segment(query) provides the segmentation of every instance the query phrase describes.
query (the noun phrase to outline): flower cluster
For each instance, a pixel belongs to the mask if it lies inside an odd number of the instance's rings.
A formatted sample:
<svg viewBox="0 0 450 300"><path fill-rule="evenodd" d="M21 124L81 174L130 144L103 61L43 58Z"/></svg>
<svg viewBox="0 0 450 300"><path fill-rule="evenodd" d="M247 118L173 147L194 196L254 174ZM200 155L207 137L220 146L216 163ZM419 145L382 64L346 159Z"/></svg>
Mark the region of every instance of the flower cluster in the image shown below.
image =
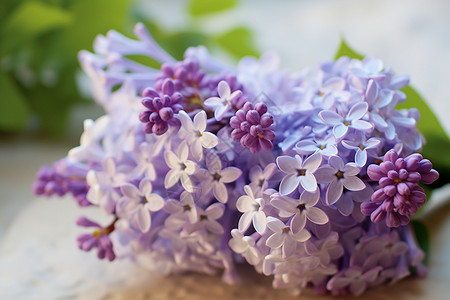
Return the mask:
<svg viewBox="0 0 450 300"><path fill-rule="evenodd" d="M415 269L417 274L425 276L426 270L422 263L424 256L409 225L409 218L427 200L419 183L430 184L439 177L430 162L417 153L422 148L423 138L416 128L419 115L416 109L397 110L395 105L408 99L398 88L408 85L408 77L396 75L378 59L369 57L359 60L343 57L299 74L278 69L278 59L272 52L259 59L245 58L234 68L214 59L204 47L188 48L183 61L178 62L157 45L141 23L134 28L138 40L129 39L113 31L96 39L93 53L83 51L80 55L81 65L91 79L95 99L105 108L106 115L94 121L88 120L79 146L71 150L68 156L49 168L44 167L38 174L34 193L47 195L72 193L81 205L95 206L111 216L112 223L103 225L80 216L77 225L95 229L78 237L79 248L86 251L96 248L98 257L110 259L133 257L137 262L144 261L156 271L165 274L193 271L211 274L223 269L223 280L231 284L239 279L235 264L244 259L259 272L273 277L273 286L297 293L309 285L318 293L330 292L334 295L360 294L370 287L399 280ZM159 71L127 59L128 53L146 55L161 63Z"/></svg>

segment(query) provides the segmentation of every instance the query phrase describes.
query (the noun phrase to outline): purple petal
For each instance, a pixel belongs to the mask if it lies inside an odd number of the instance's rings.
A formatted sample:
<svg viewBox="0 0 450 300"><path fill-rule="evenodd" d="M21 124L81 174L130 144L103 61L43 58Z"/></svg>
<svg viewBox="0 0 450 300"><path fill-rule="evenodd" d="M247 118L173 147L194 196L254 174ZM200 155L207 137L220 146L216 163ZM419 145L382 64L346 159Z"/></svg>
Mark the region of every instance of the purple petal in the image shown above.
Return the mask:
<svg viewBox="0 0 450 300"><path fill-rule="evenodd" d="M368 104L365 102L360 102L354 105L353 105L349 112L348 111L347 119L354 121L361 119L366 113L368 109Z"/></svg>
<svg viewBox="0 0 450 300"><path fill-rule="evenodd" d="M322 156L320 153L317 153L313 154L306 159L303 164L303 168L308 170L308 171L312 173L315 172L322 162Z"/></svg>
<svg viewBox="0 0 450 300"><path fill-rule="evenodd" d="M326 110L319 112L319 116L322 121L327 124L335 126L334 125L342 124L344 119L343 117L339 115L335 112L327 110Z"/></svg>
<svg viewBox="0 0 450 300"><path fill-rule="evenodd" d="M342 123L339 124L335 126L334 125L333 131L333 135L338 139L340 139L345 136L348 130L348 126L347 126Z"/></svg>

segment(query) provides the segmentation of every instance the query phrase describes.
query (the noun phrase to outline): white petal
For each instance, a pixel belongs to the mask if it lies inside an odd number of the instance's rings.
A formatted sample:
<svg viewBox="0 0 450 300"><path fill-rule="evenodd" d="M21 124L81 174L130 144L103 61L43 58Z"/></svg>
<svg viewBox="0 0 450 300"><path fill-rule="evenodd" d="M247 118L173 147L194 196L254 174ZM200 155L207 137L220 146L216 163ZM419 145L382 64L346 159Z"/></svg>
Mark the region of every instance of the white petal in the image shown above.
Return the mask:
<svg viewBox="0 0 450 300"><path fill-rule="evenodd" d="M356 152L355 157L355 162L358 167L362 167L366 164L367 160L367 151L358 149Z"/></svg>
<svg viewBox="0 0 450 300"><path fill-rule="evenodd" d="M322 91L326 93L329 92L333 92L337 90L343 90L346 84L346 80L340 77L332 77L325 81L325 82L323 85Z"/></svg>
<svg viewBox="0 0 450 300"><path fill-rule="evenodd" d="M315 192L310 192L306 191L302 192L301 196L300 197L300 203L305 204L306 207L311 207L315 205L316 205L320 198L320 193L317 189Z"/></svg>
<svg viewBox="0 0 450 300"><path fill-rule="evenodd" d="M157 194L151 194L146 198L148 202L146 205L149 210L152 211L157 211L161 210L164 206L165 203L162 197Z"/></svg>
<svg viewBox="0 0 450 300"><path fill-rule="evenodd" d="M304 229L294 234L292 233L291 235L293 239L299 242L303 242L308 241L311 236L311 235L308 230Z"/></svg>
<svg viewBox="0 0 450 300"><path fill-rule="evenodd" d="M215 108L223 105L223 100L221 98L217 97L211 97L207 99L206 99L203 104L207 107L211 108Z"/></svg>
<svg viewBox="0 0 450 300"><path fill-rule="evenodd" d="M361 179L355 176L351 176L347 178L344 178L343 183L344 187L351 191L359 191L365 188L365 185Z"/></svg>
<svg viewBox="0 0 450 300"><path fill-rule="evenodd" d="M330 166L336 170L336 172L340 170L344 170L344 163L341 157L337 156L331 156L328 161Z"/></svg>
<svg viewBox="0 0 450 300"><path fill-rule="evenodd" d="M298 186L300 182L300 178L305 176L298 176L295 174L291 174L286 176L281 180L280 187L279 186L280 192L281 194L285 195L289 194L295 190Z"/></svg>
<svg viewBox="0 0 450 300"><path fill-rule="evenodd" d="M246 211L240 218L238 225L238 230L242 233L246 231L250 225L252 221L253 215L253 211Z"/></svg>
<svg viewBox="0 0 450 300"><path fill-rule="evenodd" d="M312 173L315 172L322 162L322 156L320 153L317 153L313 154L306 159L303 164L303 168L308 170L308 171Z"/></svg>
<svg viewBox="0 0 450 300"><path fill-rule="evenodd" d="M202 132L206 129L207 123L207 119L206 112L203 110L199 111L194 117L193 125L195 129L201 132Z"/></svg>
<svg viewBox="0 0 450 300"><path fill-rule="evenodd" d="M294 234L295 234L303 230L306 224L306 217L304 212L300 212L296 214L295 214L291 221L291 226L290 224L291 230Z"/></svg>
<svg viewBox="0 0 450 300"><path fill-rule="evenodd" d="M362 118L366 113L368 109L368 103L364 102L360 102L354 105L353 105L347 115L347 119L350 120L357 120Z"/></svg>
<svg viewBox="0 0 450 300"><path fill-rule="evenodd" d="M320 119L325 123L331 125L335 125L342 124L343 120L344 120L342 116L339 115L335 112L328 110L323 110L325 111L321 111L319 114Z"/></svg>
<svg viewBox="0 0 450 300"><path fill-rule="evenodd" d="M242 172L241 170L235 167L230 167L223 169L220 174L221 178L220 180L225 183L228 183L233 182L238 178L241 176Z"/></svg>
<svg viewBox="0 0 450 300"><path fill-rule="evenodd" d="M177 152L178 158L180 162L184 162L186 161L188 157L189 151L186 141L182 141L184 142L181 142L177 150Z"/></svg>
<svg viewBox="0 0 450 300"><path fill-rule="evenodd" d="M317 182L315 177L312 173L308 172L305 172L307 173L303 176L300 176L300 182L303 188L308 191L312 192L316 190L317 188Z"/></svg>
<svg viewBox="0 0 450 300"><path fill-rule="evenodd" d="M237 209L241 212L253 211L256 203L255 202L251 197L244 195L237 199L236 205Z"/></svg>
<svg viewBox="0 0 450 300"><path fill-rule="evenodd" d="M179 167L180 161L176 155L171 151L166 151L165 153L164 151L164 156L166 164L172 169L178 169Z"/></svg>
<svg viewBox="0 0 450 300"><path fill-rule="evenodd" d="M215 182L213 185L213 194L216 199L220 202L222 203L226 203L228 200L228 194L226 186L223 183L219 182Z"/></svg>
<svg viewBox="0 0 450 300"><path fill-rule="evenodd" d="M193 161L187 160L188 161L184 161L186 162L184 163L186 167L184 171L187 175L191 175L195 173L196 169L196 165Z"/></svg>
<svg viewBox="0 0 450 300"><path fill-rule="evenodd" d="M192 121L190 117L185 111L182 110L178 112L179 117L182 125L185 130L190 133L193 131L194 131L194 127Z"/></svg>
<svg viewBox="0 0 450 300"><path fill-rule="evenodd" d="M183 173L182 172L180 179L182 185L185 190L191 193L194 191L194 186L191 180L187 174Z"/></svg>
<svg viewBox="0 0 450 300"><path fill-rule="evenodd" d="M167 189L173 186L177 183L179 179L181 174L178 170L172 169L166 174L164 184L165 188Z"/></svg>
<svg viewBox="0 0 450 300"><path fill-rule="evenodd" d="M264 212L262 211L258 211L253 214L253 224L255 229L259 234L263 234L266 228L266 216Z"/></svg>
<svg viewBox="0 0 450 300"><path fill-rule="evenodd" d="M215 203L211 205L205 210L205 212L209 218L207 219L214 219L214 220L218 219L223 215L225 207L223 204L219 203Z"/></svg>
<svg viewBox="0 0 450 300"><path fill-rule="evenodd" d="M368 131L372 129L373 127L374 126L370 123L366 121L360 120L355 120L351 123L350 127L360 130L364 131Z"/></svg>
<svg viewBox="0 0 450 300"><path fill-rule="evenodd" d="M221 224L216 221L208 220L206 224L206 226L207 230L211 232L216 234L221 235L224 233L224 230Z"/></svg>
<svg viewBox="0 0 450 300"><path fill-rule="evenodd" d="M342 180L334 179L329 185L326 194L326 201L328 205L332 205L338 201L341 196L343 192L343 184Z"/></svg>
<svg viewBox="0 0 450 300"><path fill-rule="evenodd" d="M310 221L316 224L322 225L327 223L329 220L328 216L320 209L316 207L311 207L306 210L306 216L308 219Z"/></svg>
<svg viewBox="0 0 450 300"><path fill-rule="evenodd" d="M267 227L274 232L281 232L286 226L282 221L276 218L269 216L267 218Z"/></svg>
<svg viewBox="0 0 450 300"><path fill-rule="evenodd" d="M334 125L333 132L334 136L338 139L340 139L345 136L348 130L348 127L342 123L339 124L335 126Z"/></svg>
<svg viewBox="0 0 450 300"><path fill-rule="evenodd" d="M292 157L288 156L281 156L277 157L276 162L280 170L288 174L295 174L297 173L297 169L301 169L302 167L296 159Z"/></svg>
<svg viewBox="0 0 450 300"><path fill-rule="evenodd" d="M135 200L139 200L142 196L141 192L133 185L128 183L124 183L120 188L123 195L127 197L128 198Z"/></svg>
<svg viewBox="0 0 450 300"><path fill-rule="evenodd" d="M199 162L202 160L203 155L203 151L202 144L200 138L196 138L191 145L191 153L195 160Z"/></svg>
<svg viewBox="0 0 450 300"><path fill-rule="evenodd" d="M314 141L310 140L304 140L299 142L295 145L295 147L297 152L301 154L309 154L318 150L318 146L317 145Z"/></svg>
<svg viewBox="0 0 450 300"><path fill-rule="evenodd" d="M203 132L202 136L199 138L201 142L201 144L204 148L209 149L213 148L213 147L217 146L218 142L218 138L213 134L209 132Z"/></svg>
<svg viewBox="0 0 450 300"><path fill-rule="evenodd" d="M143 233L148 231L150 228L151 223L150 212L142 206L136 211L136 214L134 215L135 219L135 225L139 226L138 227Z"/></svg>
<svg viewBox="0 0 450 300"><path fill-rule="evenodd" d="M266 240L266 245L271 248L273 249L277 249L280 248L283 244L285 240L286 236L281 232L277 232L273 234Z"/></svg>
<svg viewBox="0 0 450 300"><path fill-rule="evenodd" d="M314 174L318 183L328 183L332 181L335 177L336 170L333 168L327 165L320 167Z"/></svg>
<svg viewBox="0 0 450 300"><path fill-rule="evenodd" d="M230 96L231 92L230 88L227 82L222 80L222 81L219 82L217 90L220 97L222 98L226 98Z"/></svg>
<svg viewBox="0 0 450 300"><path fill-rule="evenodd" d="M218 106L215 111L215 119L218 121L222 120L223 116L227 110L228 109L228 105L220 105L222 106Z"/></svg>

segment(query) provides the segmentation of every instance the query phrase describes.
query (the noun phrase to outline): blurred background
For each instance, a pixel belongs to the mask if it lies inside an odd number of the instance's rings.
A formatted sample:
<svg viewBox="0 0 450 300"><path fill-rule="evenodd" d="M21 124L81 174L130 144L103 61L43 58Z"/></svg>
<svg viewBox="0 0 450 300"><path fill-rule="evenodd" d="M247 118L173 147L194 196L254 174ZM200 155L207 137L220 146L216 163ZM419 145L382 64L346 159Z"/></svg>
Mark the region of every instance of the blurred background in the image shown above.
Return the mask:
<svg viewBox="0 0 450 300"><path fill-rule="evenodd" d="M450 2L445 0L397 0L362 1L340 0L307 1L233 0L173 0L169 1L157 0L0 0L0 243L7 228L26 205L38 201L31 193L31 187L35 174L42 164L48 165L64 156L70 148L77 145L82 129L82 119L102 116L102 109L93 102L89 94L89 83L81 71L76 54L83 49L92 50L92 44L96 34L105 34L111 28L131 37L134 24L139 21L146 25L156 40L174 57L180 60L186 47L203 44L215 55L231 63L246 55L258 56L265 51L274 50L280 54L282 67L294 70L314 66L321 62L333 59L342 38L358 53L379 57L399 74L410 74L411 84L427 102L447 134L450 132L450 93L448 88L450 63ZM434 150L443 158L443 169L450 166L448 135L445 141L432 142ZM443 198L448 198L450 192L449 188L441 192ZM154 61L140 61L154 66Z"/></svg>

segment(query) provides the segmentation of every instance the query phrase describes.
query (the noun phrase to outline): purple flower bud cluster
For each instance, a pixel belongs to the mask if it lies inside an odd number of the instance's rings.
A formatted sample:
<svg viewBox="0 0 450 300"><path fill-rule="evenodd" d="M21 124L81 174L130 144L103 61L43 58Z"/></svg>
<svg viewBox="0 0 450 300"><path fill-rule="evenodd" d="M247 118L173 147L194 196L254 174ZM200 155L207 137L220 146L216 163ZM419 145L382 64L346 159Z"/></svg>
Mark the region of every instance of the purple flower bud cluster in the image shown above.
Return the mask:
<svg viewBox="0 0 450 300"><path fill-rule="evenodd" d="M191 58L186 58L182 61L173 64L171 63L164 63L161 67L161 74L156 77L155 90L162 90L164 82L168 79L172 80L174 84L175 90L182 93L186 97L190 97L196 94L196 89L199 90L203 89L207 84L204 79L205 79L205 73L200 68L198 62Z"/></svg>
<svg viewBox="0 0 450 300"><path fill-rule="evenodd" d="M98 223L92 221L85 217L78 217L76 224L83 227L92 227L97 228L93 233L89 234L82 234L77 237L78 246L81 250L85 251L89 251L94 248L97 248L97 257L100 259L107 259L112 262L116 257L116 256L113 250L113 245L108 235L114 230L114 222L106 228L101 227Z"/></svg>
<svg viewBox="0 0 450 300"><path fill-rule="evenodd" d="M404 158L399 157L395 150L390 150L384 157L384 161L379 165L373 164L368 167L367 173L371 180L379 182L379 189L373 193L370 200L362 203L361 207L362 213L370 217L373 222L377 223L386 219L387 226L392 227L397 227L401 225L407 225L409 222L409 216L415 214L418 210L426 201L426 196L424 190L417 184L421 182L424 184L430 184L436 180L439 175L437 171L432 168L432 163L417 153L412 154Z"/></svg>
<svg viewBox="0 0 450 300"><path fill-rule="evenodd" d="M106 115L94 121L86 120L79 146L71 150L67 158L39 172L34 189L36 194L61 196L68 192L111 217L112 223L104 227L82 216L76 224L94 228L93 232L79 235L78 246L87 252L95 248L100 259L116 260L116 240L128 256L146 255L151 268L164 275L191 271L209 274L222 270L224 282L233 283L240 278L234 264L244 259L259 272L273 277L273 286L298 294L308 285L321 294L329 292L334 295L361 294L370 287L395 282L409 275L412 268L420 275L425 275L424 254L417 244L408 219L427 200L419 183L430 184L438 177L430 162L417 153L422 146L423 138L416 128L419 115L417 110L396 110L397 103L407 100L399 88L408 85L408 77L396 75L378 59L368 57L362 60L343 58L323 64L308 72L295 73L279 69L279 59L273 52L257 58L243 58L236 69L213 58L204 47L188 48L183 61L177 62L159 47L142 25L138 24L134 30L139 40L129 39L113 31L97 39L94 53L83 52L80 58L83 68L92 80L96 99L105 107ZM146 55L162 63L161 69L154 69L123 58L132 53Z"/></svg>
<svg viewBox="0 0 450 300"><path fill-rule="evenodd" d="M175 91L174 83L169 79L165 79L161 86L161 91L159 94L155 89L149 88L145 90L144 89L142 103L148 110L141 112L139 116L140 121L145 124L144 129L145 133L153 133L157 135L162 135L168 130L169 126L179 127L181 123L175 116L183 107L182 103L183 97L181 93Z"/></svg>
<svg viewBox="0 0 450 300"><path fill-rule="evenodd" d="M75 166L69 166L67 161L64 159L54 163L52 167L42 166L37 174L35 183L33 185L33 192L37 195L44 195L48 197L55 195L61 197L68 193L70 193L76 200L80 206L88 206L92 204L86 199L88 188L85 177L86 176L85 171L79 169L77 170Z"/></svg>
<svg viewBox="0 0 450 300"><path fill-rule="evenodd" d="M244 104L243 108L238 110L230 120L230 125L233 130L231 134L233 140L239 142L253 153L257 153L262 149L268 151L273 149L272 141L274 140L275 136L273 129L274 120L272 115L267 112L267 106L263 103L258 103L254 106L249 102Z"/></svg>

